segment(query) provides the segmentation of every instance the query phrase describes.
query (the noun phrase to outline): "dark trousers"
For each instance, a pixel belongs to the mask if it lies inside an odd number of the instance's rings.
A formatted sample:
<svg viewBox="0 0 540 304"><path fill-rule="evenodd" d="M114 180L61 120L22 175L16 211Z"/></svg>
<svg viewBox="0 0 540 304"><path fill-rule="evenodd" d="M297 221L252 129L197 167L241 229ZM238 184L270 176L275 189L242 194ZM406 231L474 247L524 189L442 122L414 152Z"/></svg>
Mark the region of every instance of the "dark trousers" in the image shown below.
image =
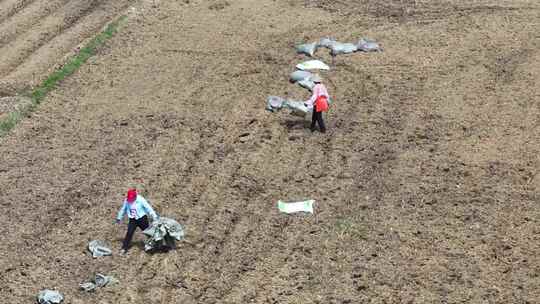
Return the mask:
<svg viewBox="0 0 540 304"><path fill-rule="evenodd" d="M323 133L327 132L326 131L325 125L323 119L323 112L317 112L315 108L313 110L311 126L311 131L315 131L315 127L316 123L318 123L320 130Z"/></svg>
<svg viewBox="0 0 540 304"><path fill-rule="evenodd" d="M129 220L127 233L123 242L123 244L122 249L127 250L128 250L130 244L136 229L138 226L141 230L145 230L149 227L148 218L146 215L139 219L135 219L131 218Z"/></svg>

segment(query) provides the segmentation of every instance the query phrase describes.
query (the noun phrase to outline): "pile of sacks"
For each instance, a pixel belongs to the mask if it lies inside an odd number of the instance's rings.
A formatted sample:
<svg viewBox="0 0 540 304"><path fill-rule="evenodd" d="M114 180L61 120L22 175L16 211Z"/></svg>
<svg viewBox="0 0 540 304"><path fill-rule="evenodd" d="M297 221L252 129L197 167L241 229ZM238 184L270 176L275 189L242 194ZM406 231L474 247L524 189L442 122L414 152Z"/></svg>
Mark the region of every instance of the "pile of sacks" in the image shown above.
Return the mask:
<svg viewBox="0 0 540 304"><path fill-rule="evenodd" d="M359 51L366 52L382 52L383 50L377 42L373 40L365 38L360 39L357 43L342 43L330 38L323 38L316 42L298 45L296 48L297 52L305 54L311 57L313 57L318 48L323 47L329 49L332 56L351 53Z"/></svg>
<svg viewBox="0 0 540 304"><path fill-rule="evenodd" d="M297 52L313 57L318 48L328 48L333 56L340 54L346 54L359 51L366 52L381 52L382 50L379 44L375 41L365 38L360 39L356 44L352 43L342 43L330 38L322 38L317 42L302 44L296 47ZM311 91L315 85L318 75L311 72L311 70L330 70L330 66L319 60L309 60L296 65L296 70L290 74L289 81L295 83L308 90ZM266 110L273 112L283 109L291 109L291 114L304 117L311 111L306 107L302 101L286 99L276 96L269 96L266 101ZM327 103L331 104L332 100L329 98Z"/></svg>

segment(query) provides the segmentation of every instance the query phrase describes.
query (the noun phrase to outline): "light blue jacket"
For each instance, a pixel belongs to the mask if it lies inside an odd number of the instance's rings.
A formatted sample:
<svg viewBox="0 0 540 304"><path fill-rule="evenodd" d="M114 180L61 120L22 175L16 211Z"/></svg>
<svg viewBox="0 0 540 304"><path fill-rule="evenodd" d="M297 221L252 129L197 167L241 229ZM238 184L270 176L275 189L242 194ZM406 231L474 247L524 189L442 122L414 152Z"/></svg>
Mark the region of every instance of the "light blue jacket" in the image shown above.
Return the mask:
<svg viewBox="0 0 540 304"><path fill-rule="evenodd" d="M157 219L157 214L146 200L141 195L137 195L135 201L131 204L124 200L123 204L119 211L117 216L117 220L121 220L127 214L129 218L139 219L148 214L154 219ZM130 212L130 208L133 203L136 209L136 216L134 217Z"/></svg>

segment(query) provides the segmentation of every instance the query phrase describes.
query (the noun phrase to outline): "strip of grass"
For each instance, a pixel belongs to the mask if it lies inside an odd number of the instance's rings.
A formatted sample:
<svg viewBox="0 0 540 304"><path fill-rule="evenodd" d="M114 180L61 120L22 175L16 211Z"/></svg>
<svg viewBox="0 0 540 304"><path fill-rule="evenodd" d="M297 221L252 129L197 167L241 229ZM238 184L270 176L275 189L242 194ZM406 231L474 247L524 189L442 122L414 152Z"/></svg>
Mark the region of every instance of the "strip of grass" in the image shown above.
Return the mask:
<svg viewBox="0 0 540 304"><path fill-rule="evenodd" d="M127 18L126 16L122 16L112 22L100 33L91 40L73 57L61 68L57 70L50 75L37 87L30 93L31 103L27 106L8 114L6 118L0 120L0 137L5 135L21 121L24 117L28 115L36 108L49 92L56 88L57 85L65 78L72 74L90 58L96 53L97 49L114 35L122 24Z"/></svg>

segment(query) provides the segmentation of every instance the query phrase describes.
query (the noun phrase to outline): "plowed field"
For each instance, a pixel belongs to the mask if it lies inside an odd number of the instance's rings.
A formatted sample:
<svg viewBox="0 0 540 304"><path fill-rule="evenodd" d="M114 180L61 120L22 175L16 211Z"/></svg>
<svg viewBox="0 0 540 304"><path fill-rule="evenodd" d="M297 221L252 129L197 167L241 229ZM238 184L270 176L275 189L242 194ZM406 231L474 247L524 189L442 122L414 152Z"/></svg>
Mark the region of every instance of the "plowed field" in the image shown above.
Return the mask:
<svg viewBox="0 0 540 304"><path fill-rule="evenodd" d="M57 289L66 295L66 303L523 303L540 303L540 210L538 206L540 186L540 4L535 1L508 0L360 1L216 0L154 1L138 1L123 30L103 47L97 56L47 97L35 112L0 140L0 218L2 237L0 244L0 294L4 303L32 303L41 288ZM118 9L130 1L0 1L0 73L3 79L28 81L27 75L48 69L33 57L57 45L54 38L76 31L79 21L101 12L104 21L109 17L101 8L113 6ZM326 50L319 50L316 57L330 64L332 70L322 75L335 102L327 116L328 134L310 133L308 123L286 112L270 113L263 110L268 94L307 100L308 92L288 82L288 75L305 57L295 54L294 45L328 36L347 43L366 36L381 42L385 52L348 54L332 58ZM173 252L151 255L144 253L140 231L127 257L116 254L127 227L112 224L128 186L137 186L161 215L175 218L187 227L187 239ZM275 203L280 199L287 201L316 199L314 215L280 214ZM121 283L86 295L77 285L98 272L115 276ZM116 255L93 260L85 248L93 238L110 242ZM65 51L81 40L66 40ZM50 14L36 8L50 5ZM37 21L21 17L25 11ZM58 12L70 12L70 19Z"/></svg>
<svg viewBox="0 0 540 304"><path fill-rule="evenodd" d="M113 18L126 9L129 4L135 2L128 0L113 1L97 0L5 0L0 2L0 96L13 95L20 91L39 84L50 72L63 63L65 57L71 55L75 52L80 43L91 37Z"/></svg>

